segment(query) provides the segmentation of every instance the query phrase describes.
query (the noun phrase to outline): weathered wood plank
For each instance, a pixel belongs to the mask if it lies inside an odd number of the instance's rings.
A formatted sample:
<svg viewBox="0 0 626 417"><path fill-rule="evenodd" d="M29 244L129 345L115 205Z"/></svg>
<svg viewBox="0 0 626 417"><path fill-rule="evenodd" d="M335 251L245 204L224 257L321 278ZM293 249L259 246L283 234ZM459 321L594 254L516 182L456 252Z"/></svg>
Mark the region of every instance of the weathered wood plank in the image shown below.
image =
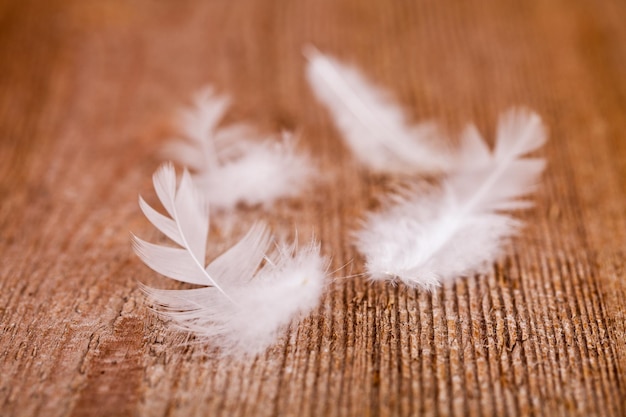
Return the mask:
<svg viewBox="0 0 626 417"><path fill-rule="evenodd" d="M626 286L624 282L626 229L626 4L621 1L420 1L416 2L247 0L238 2L58 1L0 1L0 412L3 416L206 415L245 416L538 415L618 416L626 414ZM168 138L170 118L194 90L208 83L233 96L232 120L246 120L267 133L291 128L301 135L300 146L317 157L325 175L315 192L297 201L282 202L269 214L253 208L240 213L244 225L263 215L281 232L315 233L338 270L317 313L293 329L281 343L257 359L239 363L217 359L203 346L180 347L186 336L170 332L149 312L135 282L169 286L132 255L127 233L154 234L136 206L137 193L151 196L150 175L159 163L158 148ZM471 120L492 136L497 115L509 106L523 104L543 115L552 136L544 152L550 164L533 210L523 215L529 225L503 260L487 275L457 280L433 294L366 281L363 277L341 278L363 272L363 264L348 238L364 211L377 205L377 198L393 181L362 173L341 144L326 111L315 102L304 80L301 49L307 42L360 66L370 77L391 90L415 118L439 119L452 133ZM217 254L232 237L217 229L218 240L209 250Z"/></svg>

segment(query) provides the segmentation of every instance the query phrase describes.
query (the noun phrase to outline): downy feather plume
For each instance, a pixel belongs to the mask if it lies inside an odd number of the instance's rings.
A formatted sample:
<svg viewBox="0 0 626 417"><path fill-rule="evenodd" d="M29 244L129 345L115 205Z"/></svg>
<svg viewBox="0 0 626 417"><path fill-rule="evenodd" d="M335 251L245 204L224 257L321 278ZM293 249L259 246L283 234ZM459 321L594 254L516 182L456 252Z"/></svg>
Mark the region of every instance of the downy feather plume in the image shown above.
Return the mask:
<svg viewBox="0 0 626 417"><path fill-rule="evenodd" d="M255 139L252 129L243 125L235 125L224 128L217 128L230 102L226 97L216 96L210 88L205 88L195 96L194 105L182 112L179 123L184 140L175 141L166 148L166 157L192 169L194 181L202 191L214 209L230 209L240 203L250 206L260 204L267 206L281 198L296 197L308 184L316 171L309 156L297 151L295 140L288 134L284 134L280 141Z"/></svg>
<svg viewBox="0 0 626 417"><path fill-rule="evenodd" d="M447 171L452 163L451 154L441 141L439 131L433 123L409 124L401 107L390 98L389 94L368 82L359 71L321 53L311 46L304 51L308 59L307 76L312 89L316 96L328 109L344 140L358 159L371 170L383 173L438 173Z"/></svg>
<svg viewBox="0 0 626 417"><path fill-rule="evenodd" d="M153 176L155 191L169 217L156 211L140 197L139 204L144 214L153 225L175 243L177 247L152 244L132 235L133 248L144 263L157 272L178 281L202 286L201 288L170 290L159 289L143 286L145 293L154 301L156 310L172 321L175 327L194 333L202 340L206 338L225 355L240 355L260 353L273 343L284 329L316 307L323 291L326 272L326 261L320 254L319 244L314 241L299 250L296 245L275 244L266 226L261 224L255 224L241 240L205 266L205 252L209 227L208 209L201 194L195 188L186 169L177 188L175 170L171 164L165 164Z"/></svg>
<svg viewBox="0 0 626 417"><path fill-rule="evenodd" d="M367 273L375 280L398 279L410 286L432 289L443 281L482 272L503 253L505 242L516 232L522 224L505 212L528 207L530 202L519 199L533 190L544 167L543 159L524 157L540 147L546 140L546 130L537 114L522 110L512 110L500 117L495 148L492 153L474 127L469 127L463 135L458 170L444 181L441 189L421 195L417 194L397 195L387 210L368 217L362 230L357 233L357 246L365 257Z"/></svg>

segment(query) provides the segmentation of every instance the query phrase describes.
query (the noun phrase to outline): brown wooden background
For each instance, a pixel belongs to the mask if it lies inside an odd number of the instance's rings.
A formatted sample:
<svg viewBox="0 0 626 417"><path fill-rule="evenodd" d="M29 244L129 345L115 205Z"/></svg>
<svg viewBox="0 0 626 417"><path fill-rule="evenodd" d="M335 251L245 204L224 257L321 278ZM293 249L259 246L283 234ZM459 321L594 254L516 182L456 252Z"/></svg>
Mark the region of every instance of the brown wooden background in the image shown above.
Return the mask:
<svg viewBox="0 0 626 417"><path fill-rule="evenodd" d="M56 0L0 2L0 416L235 416L556 415L609 416L626 415L626 285L624 281L626 230L626 3L622 0L431 0L409 1L339 0L148 1ZM171 117L196 89L209 83L234 97L232 120L246 120L267 133L293 128L302 137L300 145L316 156L329 179L298 201L282 202L269 215L255 209L239 213L244 222L268 216L278 230L309 230L319 235L334 270L354 258L353 264L338 272L317 314L292 330L285 341L254 362L217 361L203 346L180 347L181 335L167 333L163 323L148 312L136 280L159 286L165 282L141 263L130 250L129 230L151 239L158 236L137 209L138 192L154 200L149 178L160 161L159 148L169 136ZM523 104L541 113L550 129L550 141L543 152L550 164L533 210L523 215L529 225L508 255L489 274L448 284L435 294L338 277L362 272L362 264L348 238L364 211L373 206L388 182L359 172L323 108L316 104L304 80L301 47L308 43L357 65L372 79L391 90L415 118L436 118L452 133L471 120L492 137L497 115L511 105ZM225 234L211 246L217 252L230 237Z"/></svg>

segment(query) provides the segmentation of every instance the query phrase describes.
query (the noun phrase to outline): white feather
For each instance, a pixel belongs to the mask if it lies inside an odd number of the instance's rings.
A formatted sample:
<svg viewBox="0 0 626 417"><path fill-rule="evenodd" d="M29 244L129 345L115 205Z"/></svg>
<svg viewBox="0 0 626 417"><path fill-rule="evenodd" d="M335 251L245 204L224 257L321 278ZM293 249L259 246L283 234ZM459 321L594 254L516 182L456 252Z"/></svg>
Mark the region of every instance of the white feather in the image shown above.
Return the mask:
<svg viewBox="0 0 626 417"><path fill-rule="evenodd" d="M370 83L355 69L344 65L332 58L321 53L314 48L310 47L305 50L305 54L308 59L307 76L312 89L318 99L327 107L343 138L356 157L371 170L385 173L435 173L447 171L452 163L451 154L441 141L440 135L435 125L431 123L422 123L414 126L407 123L405 114L400 106L389 98L388 94Z"/></svg>
<svg viewBox="0 0 626 417"><path fill-rule="evenodd" d="M202 197L192 185L186 170L177 189L175 172L172 164L166 164L154 174L154 185L160 200L170 217L159 214L140 198L142 211L153 225L181 247L177 248L151 244L133 236L133 246L139 257L153 270L175 280L205 286L201 288L182 290L163 290L143 286L143 290L152 298L158 311L171 320L176 327L206 338L226 355L252 354L261 352L274 342L288 325L313 310L317 305L324 288L326 261L320 254L320 245L313 241L305 248L298 250L296 245L276 245L272 251L273 240L265 225L257 224L236 244L206 266L204 252L209 228L208 213Z"/></svg>
<svg viewBox="0 0 626 417"><path fill-rule="evenodd" d="M366 259L366 269L373 279L399 279L409 285L432 289L444 281L481 272L501 255L505 243L519 228L520 222L502 211L526 208L530 203L519 199L533 190L544 165L544 160L524 157L541 146L546 141L546 130L537 114L522 110L512 110L502 116L499 122L495 151L491 153L475 128L469 127L463 136L458 170L444 181L442 189L421 195L395 196L396 202L384 212L369 215L362 230L357 233L357 246Z"/></svg>
<svg viewBox="0 0 626 417"><path fill-rule="evenodd" d="M228 155L220 165L213 172L206 172L197 176L198 185L203 189L212 205L219 207L232 207L239 203L251 206L259 204L268 205L278 199L298 196L315 171L311 163L310 158L296 150L295 143L290 136L284 135L282 142L270 141L259 142L241 141L228 150Z"/></svg>
<svg viewBox="0 0 626 417"><path fill-rule="evenodd" d="M306 154L297 151L295 142L290 135L284 134L281 140L258 140L250 128L243 125L236 125L225 128L218 128L218 124L221 120L230 102L227 98L215 95L209 87L195 95L194 105L181 113L180 128L186 140L179 140L169 144L165 151L167 157L191 169L194 173L194 181L200 188L214 209L230 209L240 203L247 205L269 205L278 199L297 196L307 186L315 173L315 169L310 157Z"/></svg>

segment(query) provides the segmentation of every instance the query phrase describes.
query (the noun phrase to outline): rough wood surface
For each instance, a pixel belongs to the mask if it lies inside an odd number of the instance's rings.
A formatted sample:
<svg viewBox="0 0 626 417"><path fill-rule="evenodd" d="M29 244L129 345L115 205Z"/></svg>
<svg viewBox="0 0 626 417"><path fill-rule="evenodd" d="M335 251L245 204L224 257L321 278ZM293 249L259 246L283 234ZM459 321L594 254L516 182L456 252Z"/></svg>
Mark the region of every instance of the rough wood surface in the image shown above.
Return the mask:
<svg viewBox="0 0 626 417"><path fill-rule="evenodd" d="M626 416L626 192L626 3L622 0L463 0L377 1L373 0L233 1L18 0L0 3L0 410L1 416L272 416L545 415ZM235 98L231 120L246 120L265 132L294 129L331 179L300 200L281 203L269 215L253 209L239 213L245 222L266 215L278 229L310 230L320 237L334 269L355 260L334 276L362 273L362 262L349 241L349 232L389 183L359 171L322 107L316 104L304 80L301 47L308 43L362 67L369 77L389 88L416 118L436 118L453 133L470 120L492 136L497 115L510 105L523 104L542 114L552 137L544 152L550 164L534 210L523 215L529 225L506 257L488 275L458 280L434 294L367 282L364 278L335 279L316 314L292 330L283 342L258 359L241 363L217 360L203 346L181 347L182 336L165 332L164 323L149 313L136 282L164 283L131 253L128 232L156 236L137 208L137 193L151 196L150 176L160 162L159 147L168 137L171 116L198 87L210 83Z"/></svg>

